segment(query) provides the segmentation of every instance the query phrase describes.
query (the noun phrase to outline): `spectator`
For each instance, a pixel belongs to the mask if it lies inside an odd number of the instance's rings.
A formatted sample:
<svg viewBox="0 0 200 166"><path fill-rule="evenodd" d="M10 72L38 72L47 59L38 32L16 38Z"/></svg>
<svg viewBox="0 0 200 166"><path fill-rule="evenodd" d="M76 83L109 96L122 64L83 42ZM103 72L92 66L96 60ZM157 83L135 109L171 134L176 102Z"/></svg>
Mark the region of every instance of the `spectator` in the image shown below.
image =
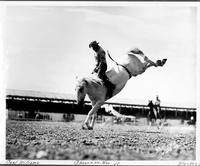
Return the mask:
<svg viewBox="0 0 200 166"><path fill-rule="evenodd" d="M161 109L160 104L161 102L158 95L156 97L155 107L157 112L157 118L160 119L161 119Z"/></svg>
<svg viewBox="0 0 200 166"><path fill-rule="evenodd" d="M153 100L149 100L148 107L149 107L148 118L150 127L152 125L152 121L155 120L156 120L157 116L158 115L155 115L154 109L154 105L152 101Z"/></svg>

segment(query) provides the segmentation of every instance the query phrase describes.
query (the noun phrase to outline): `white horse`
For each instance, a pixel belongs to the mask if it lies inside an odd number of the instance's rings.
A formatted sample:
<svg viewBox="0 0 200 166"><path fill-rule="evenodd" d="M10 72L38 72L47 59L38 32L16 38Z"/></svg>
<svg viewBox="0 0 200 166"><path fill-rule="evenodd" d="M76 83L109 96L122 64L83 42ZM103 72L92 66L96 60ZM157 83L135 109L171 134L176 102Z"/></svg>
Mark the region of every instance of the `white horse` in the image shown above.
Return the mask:
<svg viewBox="0 0 200 166"><path fill-rule="evenodd" d="M106 74L110 82L115 85L115 88L112 94L112 97L119 93L124 87L129 79L133 76L136 76L145 72L147 68L154 66L154 67L163 66L165 63L167 59L159 60L155 62L152 61L146 57L143 53L143 52L138 49L139 51L135 51L135 49L134 49L130 51L126 55L123 62L120 64L115 65L115 66L108 71L107 70ZM77 98L77 104L81 106L84 102L84 100L87 93L92 105L92 109L89 112L83 125L82 126L83 129L93 129L97 111L104 103L104 102L110 98L112 98L107 96L107 92L109 89L104 85L103 81L99 78L98 78L96 74L92 74L92 75L83 78L79 80L76 86Z"/></svg>

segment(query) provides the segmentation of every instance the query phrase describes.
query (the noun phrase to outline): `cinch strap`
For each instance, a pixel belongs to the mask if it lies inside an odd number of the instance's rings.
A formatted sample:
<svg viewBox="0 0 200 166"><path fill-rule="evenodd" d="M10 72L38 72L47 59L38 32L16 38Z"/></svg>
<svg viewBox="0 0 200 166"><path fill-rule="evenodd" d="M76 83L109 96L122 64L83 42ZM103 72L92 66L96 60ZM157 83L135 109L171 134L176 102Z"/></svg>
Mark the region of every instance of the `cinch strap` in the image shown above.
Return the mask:
<svg viewBox="0 0 200 166"><path fill-rule="evenodd" d="M118 63L111 57L107 49L107 53L109 57L112 61L116 63L116 65L122 66L127 72L129 75L129 80L132 76L131 72L125 67L125 66Z"/></svg>
<svg viewBox="0 0 200 166"><path fill-rule="evenodd" d="M120 66L121 66L126 70L129 75L129 80L132 76L132 75L130 71L124 66L120 64L116 64Z"/></svg>

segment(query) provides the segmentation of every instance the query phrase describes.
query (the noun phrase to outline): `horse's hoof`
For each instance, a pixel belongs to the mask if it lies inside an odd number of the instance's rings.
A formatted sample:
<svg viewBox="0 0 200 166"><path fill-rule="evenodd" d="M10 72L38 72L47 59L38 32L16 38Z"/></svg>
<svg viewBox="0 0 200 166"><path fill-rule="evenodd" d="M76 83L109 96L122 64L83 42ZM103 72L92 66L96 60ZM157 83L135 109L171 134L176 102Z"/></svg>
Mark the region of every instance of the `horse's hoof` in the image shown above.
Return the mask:
<svg viewBox="0 0 200 166"><path fill-rule="evenodd" d="M164 65L166 63L167 59L163 59L162 61L162 65Z"/></svg>
<svg viewBox="0 0 200 166"><path fill-rule="evenodd" d="M83 124L82 127L83 130L93 130L93 127L92 127L87 124Z"/></svg>
<svg viewBox="0 0 200 166"><path fill-rule="evenodd" d="M88 130L93 130L93 127L88 126Z"/></svg>
<svg viewBox="0 0 200 166"><path fill-rule="evenodd" d="M156 62L157 66L162 66L162 64L161 60L157 60Z"/></svg>
<svg viewBox="0 0 200 166"><path fill-rule="evenodd" d="M85 124L83 124L82 127L83 130L87 130L88 128L89 127Z"/></svg>

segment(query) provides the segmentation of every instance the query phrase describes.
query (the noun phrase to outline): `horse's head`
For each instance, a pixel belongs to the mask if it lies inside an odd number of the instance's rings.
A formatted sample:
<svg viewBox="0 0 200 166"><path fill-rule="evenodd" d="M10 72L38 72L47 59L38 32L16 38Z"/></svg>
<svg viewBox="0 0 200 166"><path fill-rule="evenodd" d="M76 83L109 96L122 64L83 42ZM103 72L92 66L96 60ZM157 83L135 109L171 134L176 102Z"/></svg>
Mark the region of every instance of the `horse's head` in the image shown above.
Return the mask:
<svg viewBox="0 0 200 166"><path fill-rule="evenodd" d="M79 80L77 84L75 89L77 94L77 103L80 107L81 106L84 104L84 100L86 95L86 80L82 79L80 80Z"/></svg>

